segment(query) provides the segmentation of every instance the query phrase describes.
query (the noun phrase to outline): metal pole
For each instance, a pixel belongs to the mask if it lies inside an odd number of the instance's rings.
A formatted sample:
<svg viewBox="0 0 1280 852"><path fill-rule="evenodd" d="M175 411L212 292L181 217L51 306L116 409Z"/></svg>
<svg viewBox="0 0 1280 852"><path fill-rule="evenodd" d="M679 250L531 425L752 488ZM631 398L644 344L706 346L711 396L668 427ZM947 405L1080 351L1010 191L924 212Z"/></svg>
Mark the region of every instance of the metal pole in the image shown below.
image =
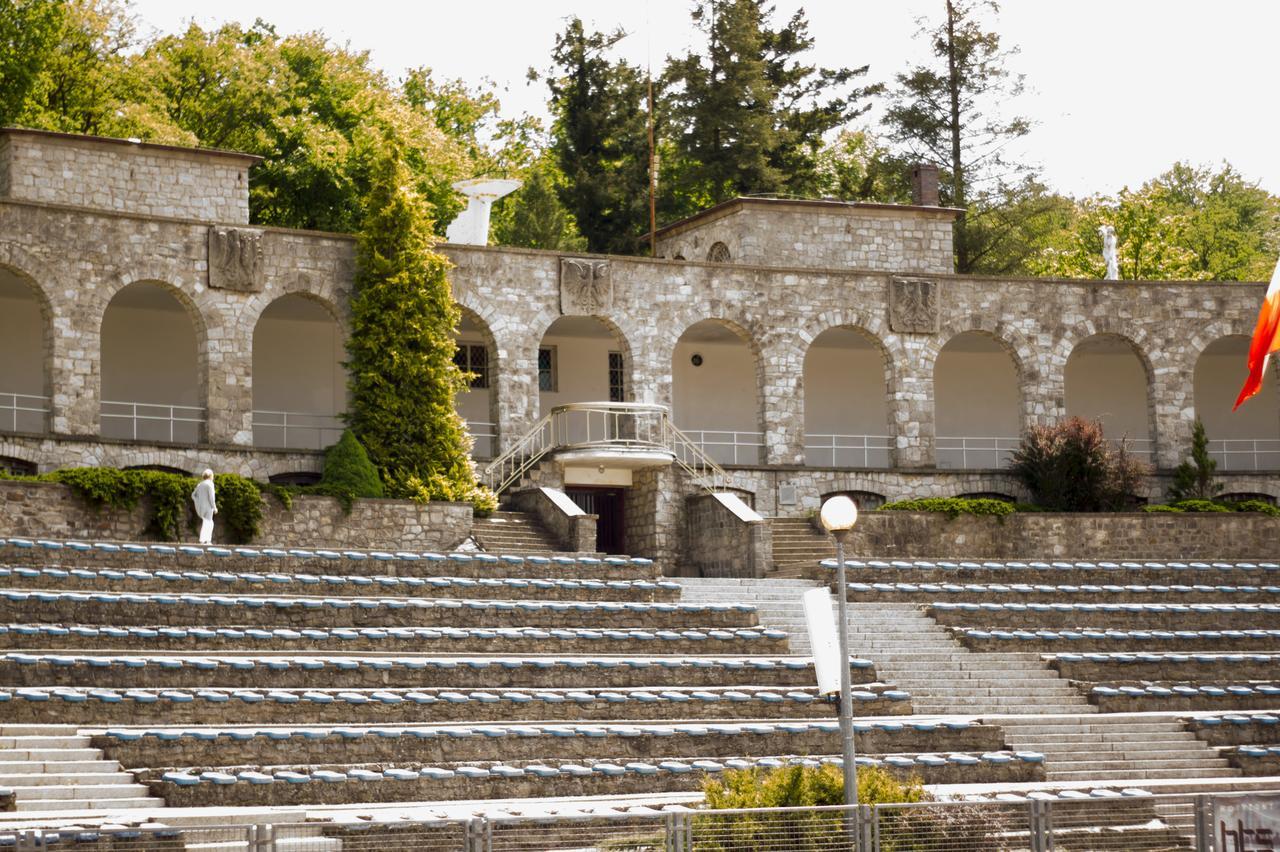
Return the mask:
<svg viewBox="0 0 1280 852"><path fill-rule="evenodd" d="M838 628L840 663L840 695L839 724L842 742L844 789L844 798L846 807L852 808L858 804L856 754L852 716L851 677L850 679L846 572L843 545L849 530L837 530L832 533L836 541L837 559L837 592ZM850 830L856 840L856 829L853 818L854 813L851 809L847 814Z"/></svg>

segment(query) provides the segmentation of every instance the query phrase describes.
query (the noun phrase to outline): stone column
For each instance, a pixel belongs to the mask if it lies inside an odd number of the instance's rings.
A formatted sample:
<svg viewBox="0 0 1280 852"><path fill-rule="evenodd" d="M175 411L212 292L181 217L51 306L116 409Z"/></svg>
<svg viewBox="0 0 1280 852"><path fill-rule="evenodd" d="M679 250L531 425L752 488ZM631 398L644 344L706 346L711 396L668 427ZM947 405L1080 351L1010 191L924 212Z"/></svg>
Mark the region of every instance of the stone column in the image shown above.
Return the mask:
<svg viewBox="0 0 1280 852"><path fill-rule="evenodd" d="M208 325L203 356L198 363L205 384L201 398L205 400L207 414L205 437L207 443L246 446L253 446L252 410L253 406L252 379L252 360L253 326L243 321L231 299L215 306L202 306L202 313Z"/></svg>
<svg viewBox="0 0 1280 852"><path fill-rule="evenodd" d="M96 302L63 305L54 320L49 355L49 379L51 395L50 431L59 434L94 436L99 435L99 419L101 403L101 338L100 329L101 305Z"/></svg>
<svg viewBox="0 0 1280 852"><path fill-rule="evenodd" d="M765 449L764 462L769 464L801 465L805 463L804 442L804 388L803 377L804 351L793 336L788 338L775 337L765 343L761 352L763 380L761 407L761 429L764 435Z"/></svg>
<svg viewBox="0 0 1280 852"><path fill-rule="evenodd" d="M1154 366L1153 392L1155 403L1155 455L1153 461L1158 469L1173 469L1189 454L1191 438L1195 417L1194 384L1194 357L1188 363L1168 364L1158 364Z"/></svg>
<svg viewBox="0 0 1280 852"><path fill-rule="evenodd" d="M926 468L936 466L935 443L936 427L934 397L933 368L936 356L928 345L931 339L912 335L903 337L903 354L894 359L895 378L889 400L890 434L893 444L892 465L899 468Z"/></svg>
<svg viewBox="0 0 1280 852"><path fill-rule="evenodd" d="M502 453L513 447L539 419L539 402L537 356L537 342L532 344L502 349L499 360L499 367L491 378L492 392L497 395L497 454Z"/></svg>

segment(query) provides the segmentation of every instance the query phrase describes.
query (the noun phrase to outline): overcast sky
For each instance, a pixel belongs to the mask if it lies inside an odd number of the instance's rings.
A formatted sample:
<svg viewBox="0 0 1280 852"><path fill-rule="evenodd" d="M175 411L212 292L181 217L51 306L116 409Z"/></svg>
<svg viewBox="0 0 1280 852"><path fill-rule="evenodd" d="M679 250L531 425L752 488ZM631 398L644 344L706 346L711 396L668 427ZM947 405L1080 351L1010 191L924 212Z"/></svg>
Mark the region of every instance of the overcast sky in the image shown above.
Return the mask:
<svg viewBox="0 0 1280 852"><path fill-rule="evenodd" d="M995 23L1006 45L1021 48L1009 66L1025 75L1030 91L1012 107L1038 123L1023 145L1025 158L1040 165L1050 186L1077 195L1137 186L1179 160L1213 164L1226 160L1273 193L1280 193L1280 3L1269 0L1006 0ZM487 77L504 88L504 112L545 114L546 85L525 83L528 67L546 68L554 38L568 16L579 15L602 30L621 25L631 34L619 48L627 59L660 67L665 56L682 52L692 40L688 0L462 0L458 2L223 0L216 4L186 0L135 0L132 6L144 25L169 33L193 20L205 27L236 19L248 25L259 16L285 33L320 29L335 41L370 51L374 63L394 78L410 67L428 65L440 76L476 82ZM803 5L816 40L813 61L829 67L871 64L868 80L888 82L923 52L914 36L920 16L938 17L944 0L777 0L777 23ZM879 109L862 120L878 122Z"/></svg>

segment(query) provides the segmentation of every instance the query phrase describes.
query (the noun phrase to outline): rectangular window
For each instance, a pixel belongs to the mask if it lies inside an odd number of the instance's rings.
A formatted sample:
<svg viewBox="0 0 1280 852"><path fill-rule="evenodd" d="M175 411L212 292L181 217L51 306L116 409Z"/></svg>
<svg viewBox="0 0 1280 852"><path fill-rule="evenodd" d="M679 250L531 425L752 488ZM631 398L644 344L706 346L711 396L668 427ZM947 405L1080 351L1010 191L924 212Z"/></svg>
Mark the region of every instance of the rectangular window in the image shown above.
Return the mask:
<svg viewBox="0 0 1280 852"><path fill-rule="evenodd" d="M623 372L623 357L621 352L608 352L608 368L609 402L625 402L625 390Z"/></svg>
<svg viewBox="0 0 1280 852"><path fill-rule="evenodd" d="M538 382L540 391L556 392L557 388L557 363L555 347L544 347L538 349Z"/></svg>
<svg viewBox="0 0 1280 852"><path fill-rule="evenodd" d="M458 343L453 362L464 372L473 374L469 386L474 389L485 389L489 387L489 374L487 354L487 347L481 344Z"/></svg>

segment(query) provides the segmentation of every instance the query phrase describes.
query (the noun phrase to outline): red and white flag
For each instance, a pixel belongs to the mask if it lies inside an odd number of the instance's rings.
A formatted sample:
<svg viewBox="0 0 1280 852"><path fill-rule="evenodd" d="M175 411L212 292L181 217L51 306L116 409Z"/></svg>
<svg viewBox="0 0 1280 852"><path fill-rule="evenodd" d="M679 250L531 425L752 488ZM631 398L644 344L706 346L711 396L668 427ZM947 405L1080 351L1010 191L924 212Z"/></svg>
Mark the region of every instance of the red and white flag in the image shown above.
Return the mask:
<svg viewBox="0 0 1280 852"><path fill-rule="evenodd" d="M1260 310L1248 355L1249 375L1233 407L1233 411L1249 398L1258 392L1261 386L1270 354L1280 349L1280 262L1278 262L1265 295L1263 304Z"/></svg>

